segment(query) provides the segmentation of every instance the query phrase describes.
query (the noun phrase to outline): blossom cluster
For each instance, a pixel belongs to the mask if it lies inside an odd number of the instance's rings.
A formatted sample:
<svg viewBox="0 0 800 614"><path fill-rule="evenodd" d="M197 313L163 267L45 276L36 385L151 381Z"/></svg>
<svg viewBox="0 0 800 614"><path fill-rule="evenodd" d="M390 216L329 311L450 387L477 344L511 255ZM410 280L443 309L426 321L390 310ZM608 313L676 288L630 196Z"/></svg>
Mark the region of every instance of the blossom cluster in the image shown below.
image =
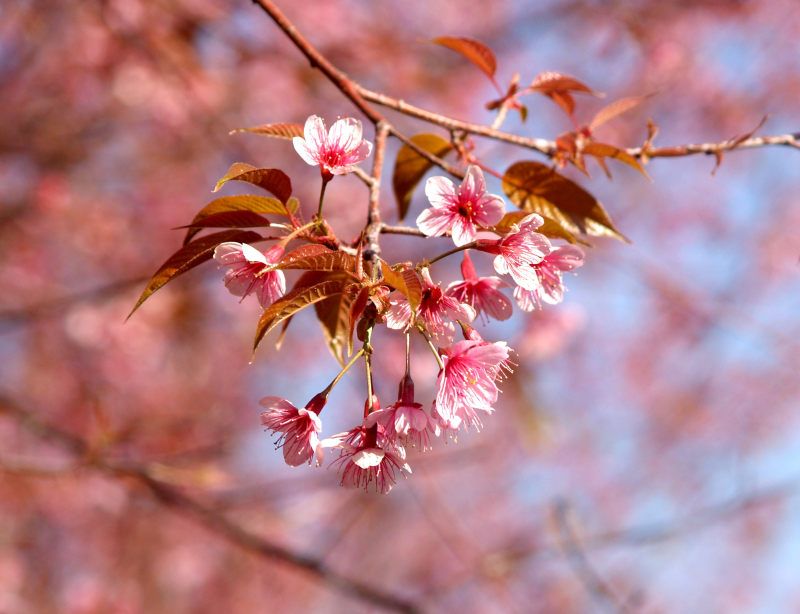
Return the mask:
<svg viewBox="0 0 800 614"><path fill-rule="evenodd" d="M419 334L425 339L439 367L435 398L426 405L416 401L407 348L406 372L399 385L397 400L383 408L369 385L363 417L352 430L323 439L321 415L331 389L358 357L368 361L372 350L367 336L364 347L327 388L315 396L301 409L285 399L269 395L261 400L263 426L277 436L276 446L282 448L286 463L293 466L323 462L326 447L337 451L333 464L340 472L342 484L387 493L400 475L410 473L406 449L430 450L435 440L454 436L462 428L481 429L483 420L493 412L499 393L498 383L511 367L511 350L505 341L486 342L472 326L473 321L506 320L512 315L513 301L502 291L507 288L520 310L529 311L562 301L564 293L563 273L583 265L583 251L572 245L555 246L540 230L545 220L538 214L512 215L507 223L504 198L488 192L481 167L469 163L460 186L443 176L429 177L424 189L430 205L416 219L417 228L424 237L450 237L455 247L436 259L419 263L413 267L421 289L417 296L384 280L373 283L369 296L373 309L367 326L383 325L404 335ZM299 228L265 252L245 243L225 242L215 247L214 260L228 268L223 281L230 292L243 299L253 293L265 310L286 293L286 280L279 266L287 243L298 235ZM324 183L349 172L369 155L373 145L362 138L361 122L353 119L340 119L327 131L323 119L312 115L305 124L304 137L294 137L294 148L307 164L319 166ZM462 253L461 279L443 287L432 278L432 262L455 253ZM495 275L479 277L469 251L491 255ZM459 328L465 338L455 340Z"/></svg>

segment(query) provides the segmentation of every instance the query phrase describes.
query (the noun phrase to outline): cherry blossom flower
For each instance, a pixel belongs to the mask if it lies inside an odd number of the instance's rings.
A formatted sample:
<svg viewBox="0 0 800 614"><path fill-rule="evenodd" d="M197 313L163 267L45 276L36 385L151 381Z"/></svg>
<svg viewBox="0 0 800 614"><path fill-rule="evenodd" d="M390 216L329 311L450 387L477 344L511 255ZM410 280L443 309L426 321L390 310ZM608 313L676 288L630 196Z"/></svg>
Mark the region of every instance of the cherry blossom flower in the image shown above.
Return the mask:
<svg viewBox="0 0 800 614"><path fill-rule="evenodd" d="M365 420L365 425L369 427L379 423L385 429L383 435L390 440L398 441L424 451L431 449L430 435L439 436L439 427L423 408L421 404L414 402L414 387L412 379L408 376L404 376L399 386L398 401L384 409L370 413Z"/></svg>
<svg viewBox="0 0 800 614"><path fill-rule="evenodd" d="M271 396L265 397L260 400L260 404L269 410L262 413L261 418L262 424L274 433L281 433L275 443L277 447L283 447L283 454L286 463L291 466L297 466L315 459L318 466L322 463L324 451L319 439L322 426L318 415L328 399L321 393L311 399L305 408L299 409L283 398Z"/></svg>
<svg viewBox="0 0 800 614"><path fill-rule="evenodd" d="M453 297L461 303L465 303L471 306L486 324L489 317L499 320L507 320L512 314L512 304L509 298L499 291L500 287L509 286L508 283L495 276L487 277L478 277L467 251L465 251L461 267L463 282L452 282L446 289L446 294Z"/></svg>
<svg viewBox="0 0 800 614"><path fill-rule="evenodd" d="M422 269L422 297L415 315L411 310L407 297L398 290L389 295L390 307L386 314L387 325L390 329L407 330L417 321L421 321L425 328L431 336L436 344L442 347L452 344L455 332L454 320L464 320L470 322L475 318L475 310L469 305L461 303L453 297L446 294L438 285L434 284L427 269Z"/></svg>
<svg viewBox="0 0 800 614"><path fill-rule="evenodd" d="M526 311L531 311L541 307L541 301L550 304L557 304L562 301L565 288L562 278L562 272L570 271L583 265L584 253L580 248L572 245L565 245L552 250L540 263L532 266L537 276L538 284L534 289L515 288L514 296L520 308Z"/></svg>
<svg viewBox="0 0 800 614"><path fill-rule="evenodd" d="M442 176L431 177L426 181L425 193L432 206L421 213L416 220L417 225L422 232L429 236L440 236L451 230L455 246L460 246L475 240L477 228L491 226L500 221L506 211L504 201L498 196L486 193L485 179L479 167L470 164L463 181L457 190L450 180Z"/></svg>
<svg viewBox="0 0 800 614"><path fill-rule="evenodd" d="M507 235L497 240L478 240L478 249L497 255L493 263L496 271L501 274L510 274L516 283L525 289L535 289L539 284L536 273L531 267L541 262L551 250L551 245L547 237L535 231L544 223L543 218L537 214L532 214L522 219Z"/></svg>
<svg viewBox="0 0 800 614"><path fill-rule="evenodd" d="M476 411L491 413L498 396L497 380L502 374L502 370L510 370L509 359L510 350L505 342L490 343L478 340L474 337L456 343L442 354L444 366L438 377L438 390L434 410L446 428L458 428L462 420L468 426L475 425L480 429L481 423Z"/></svg>
<svg viewBox="0 0 800 614"><path fill-rule="evenodd" d="M285 278L282 271L271 269L271 266L278 262L283 254L283 246L277 245L264 253L248 244L229 242L219 244L215 249L213 258L220 264L231 267L225 275L224 282L229 291L235 295L244 298L251 293L255 292L262 307L267 307L283 295L285 291Z"/></svg>
<svg viewBox="0 0 800 614"><path fill-rule="evenodd" d="M354 166L371 154L372 144L368 141L362 138L362 125L359 120L352 118L343 118L336 121L327 132L323 118L313 115L306 120L304 128L304 138L298 137L293 137L293 144L297 152L306 163L313 166L319 165L323 174L329 179L334 175L345 174L354 171Z"/></svg>
<svg viewBox="0 0 800 614"><path fill-rule="evenodd" d="M406 454L402 446L395 444L386 436L382 425L378 423L366 427L366 423L338 436L339 442L334 446L342 451L335 463L340 466L341 476L341 485L346 487L363 488L368 491L372 488L377 492L384 494L388 493L394 485L398 474L411 473L411 469L405 460Z"/></svg>

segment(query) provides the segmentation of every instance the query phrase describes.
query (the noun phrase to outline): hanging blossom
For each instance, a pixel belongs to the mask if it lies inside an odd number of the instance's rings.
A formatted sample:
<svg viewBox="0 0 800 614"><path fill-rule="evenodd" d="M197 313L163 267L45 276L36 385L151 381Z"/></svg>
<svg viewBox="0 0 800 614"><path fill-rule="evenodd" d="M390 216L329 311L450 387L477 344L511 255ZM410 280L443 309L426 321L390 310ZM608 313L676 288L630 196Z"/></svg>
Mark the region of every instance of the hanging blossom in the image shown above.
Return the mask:
<svg viewBox="0 0 800 614"><path fill-rule="evenodd" d="M269 410L262 413L261 419L264 426L276 434L281 433L275 443L277 447L282 447L285 461L289 466L297 466L315 459L318 466L322 463L324 451L318 436L322 428L318 415L326 403L327 397L321 393L311 399L305 408L299 409L288 401L280 397L270 396L261 399L260 404Z"/></svg>
<svg viewBox="0 0 800 614"><path fill-rule="evenodd" d="M383 428L383 433L386 438L425 451L431 449L431 434L435 437L440 434L440 430L436 422L430 417L421 404L414 401L414 384L410 376L406 375L401 381L398 394L398 401L384 409L370 413L364 423L367 428L379 423Z"/></svg>
<svg viewBox="0 0 800 614"><path fill-rule="evenodd" d="M390 307L385 315L388 329L408 330L415 322L420 321L438 346L444 347L452 343L455 333L454 321L460 320L471 322L475 317L475 311L471 306L462 303L447 294L437 285L433 283L428 269L424 268L421 272L422 282L422 297L415 315L411 309L407 297L399 291L392 292L389 297Z"/></svg>
<svg viewBox="0 0 800 614"><path fill-rule="evenodd" d="M465 177L458 190L450 180L442 176L431 177L426 181L425 193L432 206L421 213L415 222L423 233L429 236L441 236L450 230L455 246L461 246L475 240L478 228L492 226L501 220L505 212L505 204L501 197L487 193L483 174L478 166L469 165Z"/></svg>
<svg viewBox="0 0 800 614"><path fill-rule="evenodd" d="M385 494L389 492L396 482L398 474L411 473L411 469L405 460L406 456L404 448L394 439L387 434L383 425L368 416L362 425L326 440L325 445L340 449L340 457L333 463L339 465L341 473L341 485L346 487L363 488L368 491L372 489L379 493ZM381 408L374 394L372 406L378 412Z"/></svg>
<svg viewBox="0 0 800 614"><path fill-rule="evenodd" d="M461 267L463 282L452 282L446 289L446 294L454 298L461 303L469 304L475 311L477 315L481 315L483 323L488 323L488 318L491 317L497 320L507 320L512 314L512 304L509 298L499 291L499 287L508 287L508 283L495 276L487 277L478 277L467 251L465 251Z"/></svg>
<svg viewBox="0 0 800 614"><path fill-rule="evenodd" d="M531 267L541 262L551 250L551 245L547 237L535 231L544 223L543 218L537 214L532 214L522 219L508 234L497 240L488 239L484 240L479 240L477 248L488 253L496 254L493 264L496 271L500 274L509 274L518 285L526 289L535 289L538 285L538 279L535 272Z"/></svg>
<svg viewBox="0 0 800 614"><path fill-rule="evenodd" d="M359 120L352 118L343 118L336 121L327 132L323 118L313 115L306 120L304 128L304 137L293 137L293 144L296 151L307 164L314 166L319 165L324 178L330 179L334 175L345 174L354 171L354 166L371 154L372 144L368 141L362 138L362 125Z"/></svg>
<svg viewBox="0 0 800 614"><path fill-rule="evenodd" d="M285 293L285 279L283 271L271 269L282 257L284 250L282 246L276 245L264 253L248 244L232 242L224 242L215 248L213 257L221 265L232 267L224 275L224 282L229 291L235 295L244 298L251 293L255 293L262 307L266 307L274 302Z"/></svg>
<svg viewBox="0 0 800 614"><path fill-rule="evenodd" d="M514 296L520 308L526 311L531 311L541 307L541 301L550 304L557 304L562 301L565 288L562 277L563 272L570 271L583 265L584 259L584 252L579 248L572 245L565 245L552 250L540 263L531 266L537 274L538 285L532 289L525 289L518 286L514 291Z"/></svg>
<svg viewBox="0 0 800 614"><path fill-rule="evenodd" d="M505 342L484 342L473 328L470 334L470 338L456 343L442 354L444 366L438 377L438 389L434 410L445 428L458 429L462 423L467 427L474 426L479 429L482 425L478 411L490 414L497 399L499 390L496 383L505 370L510 370L509 354L510 350Z"/></svg>

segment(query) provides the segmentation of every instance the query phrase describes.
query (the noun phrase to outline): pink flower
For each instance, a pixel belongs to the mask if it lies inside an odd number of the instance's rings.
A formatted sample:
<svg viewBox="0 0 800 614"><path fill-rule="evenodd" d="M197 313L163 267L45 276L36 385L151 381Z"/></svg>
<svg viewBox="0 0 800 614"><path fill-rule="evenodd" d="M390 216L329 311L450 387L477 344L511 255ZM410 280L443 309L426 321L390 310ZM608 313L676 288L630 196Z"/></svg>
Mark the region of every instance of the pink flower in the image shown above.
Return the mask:
<svg viewBox="0 0 800 614"><path fill-rule="evenodd" d="M340 442L335 446L341 449L341 456L334 462L340 466L341 474L341 486L363 488L368 491L372 488L377 492L387 494L395 484L397 474L404 472L411 473L411 469L405 461L405 451L401 446L395 445L384 435L382 426L377 423L370 427L362 425L340 436Z"/></svg>
<svg viewBox="0 0 800 614"><path fill-rule="evenodd" d="M526 289L533 289L537 287L539 282L535 272L531 267L541 262L551 249L549 239L535 230L543 224L543 218L537 214L531 214L521 220L516 229L498 240L483 240L479 241L478 249L497 255L494 261L494 269L501 274L510 274L517 284Z"/></svg>
<svg viewBox="0 0 800 614"><path fill-rule="evenodd" d="M404 376L400 384L397 402L384 409L370 413L365 420L365 426L381 425L384 429L383 435L389 440L398 441L424 451L431 449L430 436L438 436L439 428L419 403L414 403L414 387L413 382L409 376Z"/></svg>
<svg viewBox="0 0 800 614"><path fill-rule="evenodd" d="M532 289L515 288L514 296L520 308L526 311L532 311L537 308L541 307L541 301L551 304L557 304L562 301L565 288L562 278L562 273L583 266L584 254L580 248L570 245L566 245L557 248L552 251L539 263L533 266L537 276L538 283L536 287Z"/></svg>
<svg viewBox="0 0 800 614"><path fill-rule="evenodd" d="M256 293L262 307L267 307L283 295L285 291L285 278L283 272L279 270L271 270L271 266L278 262L283 254L283 247L277 245L264 253L247 244L231 242L225 242L215 247L214 258L219 264L232 267L224 276L224 283L231 293L243 299L252 292Z"/></svg>
<svg viewBox="0 0 800 614"><path fill-rule="evenodd" d="M462 420L469 426L474 424L480 428L480 422L476 410L491 413L498 396L497 380L502 374L503 369L509 370L509 348L505 342L490 343L471 339L457 342L442 355L444 366L438 377L438 391L435 404L435 410L446 428L457 428Z"/></svg>
<svg viewBox="0 0 800 614"><path fill-rule="evenodd" d="M437 345L446 346L452 343L455 332L455 326L453 320L464 320L471 322L475 317L475 311L471 306L461 303L453 297L449 296L437 285L432 282L428 269L422 269L422 298L415 315L412 312L407 297L401 293L396 291L389 296L390 307L386 314L387 326L391 329L409 329L416 321L421 321Z"/></svg>
<svg viewBox="0 0 800 614"><path fill-rule="evenodd" d="M277 447L283 447L283 454L286 463L291 466L298 466L315 458L318 466L322 463L324 448L320 445L319 434L322 428L318 414L326 403L327 397L320 393L310 400L304 409L299 409L283 398L269 396L261 399L259 403L270 411L262 412L261 419L263 425L274 433L282 433L275 442Z"/></svg>
<svg viewBox="0 0 800 614"><path fill-rule="evenodd" d="M461 268L464 281L451 283L446 290L446 294L454 298L461 303L465 303L471 306L477 313L481 315L484 322L488 322L489 316L498 320L506 320L512 315L512 304L509 298L499 291L500 287L509 286L508 283L495 276L478 278L475 269L467 252L465 250Z"/></svg>
<svg viewBox="0 0 800 614"><path fill-rule="evenodd" d="M429 236L440 236L451 230L455 245L460 246L475 240L477 227L491 226L499 222L505 212L505 204L500 197L487 193L484 178L479 166L469 165L464 180L457 190L450 180L442 176L431 177L427 180L425 192L432 206L421 213L416 220L417 225L422 232Z"/></svg>
<svg viewBox="0 0 800 614"><path fill-rule="evenodd" d="M309 165L319 165L324 176L328 176L345 174L353 171L355 165L362 161L371 153L372 145L369 141L362 139L362 125L359 120L352 118L345 118L337 120L327 133L324 119L312 114L306 121L304 128L304 138L298 137L293 137L293 144L300 157Z"/></svg>

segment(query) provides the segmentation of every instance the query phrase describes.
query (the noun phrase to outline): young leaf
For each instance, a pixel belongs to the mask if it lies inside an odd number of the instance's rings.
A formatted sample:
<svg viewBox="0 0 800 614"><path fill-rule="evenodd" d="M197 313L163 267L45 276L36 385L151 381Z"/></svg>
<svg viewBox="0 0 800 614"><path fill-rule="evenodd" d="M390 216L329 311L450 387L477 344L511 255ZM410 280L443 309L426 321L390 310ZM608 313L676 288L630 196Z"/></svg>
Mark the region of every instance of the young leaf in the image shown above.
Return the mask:
<svg viewBox="0 0 800 614"><path fill-rule="evenodd" d="M381 269L383 276L385 282L406 296L409 302L411 309L414 310L419 306L422 296L422 286L419 277L413 269L407 268L397 271L381 260Z"/></svg>
<svg viewBox="0 0 800 614"><path fill-rule="evenodd" d="M537 76L529 87L527 91L542 93L550 98L571 116L574 111L574 99L570 93L571 91L589 94L601 98L603 94L596 92L581 82L574 78L558 72L552 71L547 71Z"/></svg>
<svg viewBox="0 0 800 614"><path fill-rule="evenodd" d="M370 287L362 287L352 302L348 316L349 320L347 337L348 349L348 355L352 354L353 350L353 346L352 339L355 328L358 321L365 309L369 299Z"/></svg>
<svg viewBox="0 0 800 614"><path fill-rule="evenodd" d="M634 108L652 96L654 94L649 94L644 96L625 98L618 100L600 109L590 122L589 125L590 130L593 131L599 126L624 113Z"/></svg>
<svg viewBox="0 0 800 614"><path fill-rule="evenodd" d="M553 220L573 234L581 233L593 236L606 236L628 241L615 227L608 214L595 198L578 185L542 163L531 161L521 161L513 164L506 172L503 178L502 188L511 201L524 211L538 213Z"/></svg>
<svg viewBox="0 0 800 614"><path fill-rule="evenodd" d="M354 275L355 265L355 258L351 255L344 252L335 251L321 245L311 244L301 246L284 256L277 265L277 269L305 269L315 271L345 271Z"/></svg>
<svg viewBox="0 0 800 614"><path fill-rule="evenodd" d="M413 190L425 174L434 165L407 146L403 145L397 155L393 172L392 184L398 207L398 214L399 220L403 220L407 214ZM438 157L444 157L453 147L451 143L434 134L419 134L410 138L412 142L423 149Z"/></svg>
<svg viewBox="0 0 800 614"><path fill-rule="evenodd" d="M199 229L212 227L225 228L241 228L268 227L272 224L268 220L259 214L248 211L224 211L222 212L210 215L198 221L188 225L177 227L177 229L190 228L197 228ZM184 245L188 242L184 240Z"/></svg>
<svg viewBox="0 0 800 614"><path fill-rule="evenodd" d="M348 285L352 285L352 279L345 273L327 273L329 280L341 280L345 290L314 304L317 317L321 324L326 342L332 354L343 367L345 363L345 351L352 347L351 338L350 317L351 309L354 299L355 285L352 291L348 291Z"/></svg>
<svg viewBox="0 0 800 614"><path fill-rule="evenodd" d="M247 182L260 187L275 195L281 202L285 203L290 196L292 191L290 178L282 171L278 169L264 168L260 169L245 163L234 163L226 174L217 183L213 192L217 192L223 185L229 181L234 180Z"/></svg>
<svg viewBox="0 0 800 614"><path fill-rule="evenodd" d="M295 137L304 137L304 129L303 125L295 123L271 123L248 128L240 128L231 130L229 134L241 132L246 132L259 134L278 138L291 140Z"/></svg>
<svg viewBox="0 0 800 614"><path fill-rule="evenodd" d="M586 241L578 238L571 232L554 220L543 215L544 223L536 231L550 238L554 238L563 239L573 244L591 245ZM514 224L518 224L522 219L530 214L528 211L513 211L506 214L492 229L501 234L505 234L509 232Z"/></svg>
<svg viewBox="0 0 800 614"><path fill-rule="evenodd" d="M254 351L266 334L285 319L294 315L300 310L334 295L343 292L346 283L341 279L327 279L314 285L296 287L282 298L271 305L263 312L258 323L254 344Z"/></svg>
<svg viewBox="0 0 800 614"><path fill-rule="evenodd" d="M249 195L234 196L217 198L207 205L197 213L191 223L187 225L189 229L183 243L186 244L200 231L199 222L214 215L226 212L244 211L259 214L268 214L287 215L287 210L293 212L293 203L283 204L279 201L269 197Z"/></svg>
<svg viewBox="0 0 800 614"><path fill-rule="evenodd" d="M222 243L230 241L244 243L251 243L262 238L258 233L251 231L227 230L205 236L182 247L162 264L148 283L128 317L132 315L146 299L165 284L178 276L210 259L216 246Z"/></svg>
<svg viewBox="0 0 800 614"><path fill-rule="evenodd" d="M625 151L615 146L609 144L594 142L589 142L584 145L582 151L583 154L594 156L599 162L602 162L602 158L606 157L616 159L628 165L637 170L650 180L652 180L636 158ZM601 164L608 176L607 169Z"/></svg>
<svg viewBox="0 0 800 614"><path fill-rule="evenodd" d="M496 70L496 59L492 51L485 45L473 39L462 37L446 37L433 38L432 42L439 44L459 53L474 64L480 69L489 77L493 80Z"/></svg>

